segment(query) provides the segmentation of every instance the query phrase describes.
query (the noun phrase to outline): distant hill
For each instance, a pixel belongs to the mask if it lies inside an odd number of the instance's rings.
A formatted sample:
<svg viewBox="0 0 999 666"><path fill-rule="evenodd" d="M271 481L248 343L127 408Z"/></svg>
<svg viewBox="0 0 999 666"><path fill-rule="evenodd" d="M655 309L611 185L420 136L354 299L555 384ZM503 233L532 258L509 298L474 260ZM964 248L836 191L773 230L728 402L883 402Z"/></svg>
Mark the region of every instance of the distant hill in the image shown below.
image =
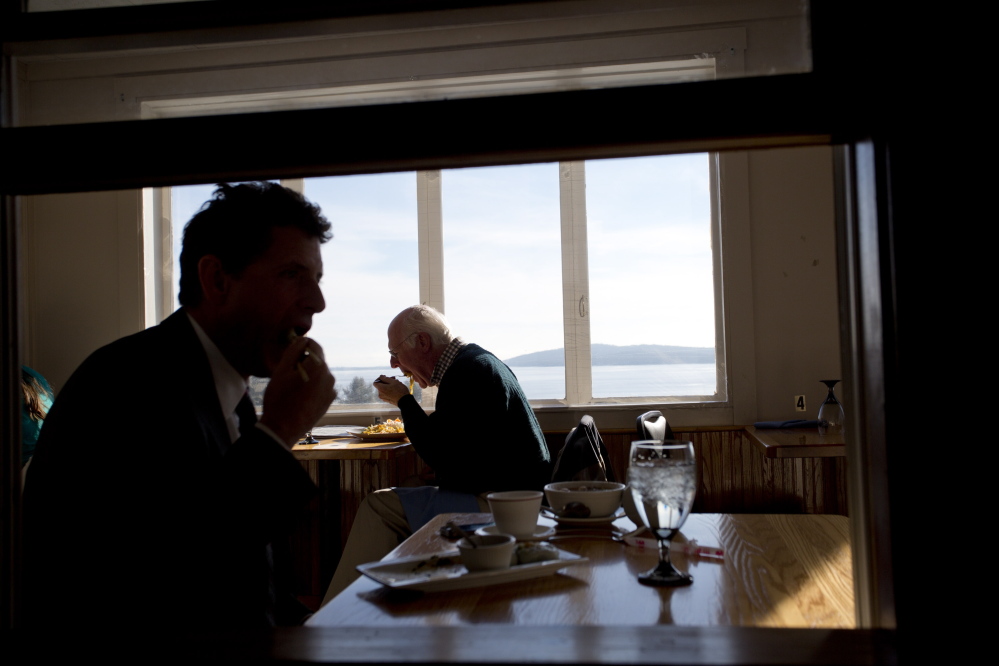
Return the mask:
<svg viewBox="0 0 999 666"><path fill-rule="evenodd" d="M594 343L591 347L591 365L647 365L701 363L714 363L715 358L714 348L668 346L662 345L643 345L621 346ZM511 366L539 366L543 367L564 365L564 348L535 352L505 359L504 363Z"/></svg>

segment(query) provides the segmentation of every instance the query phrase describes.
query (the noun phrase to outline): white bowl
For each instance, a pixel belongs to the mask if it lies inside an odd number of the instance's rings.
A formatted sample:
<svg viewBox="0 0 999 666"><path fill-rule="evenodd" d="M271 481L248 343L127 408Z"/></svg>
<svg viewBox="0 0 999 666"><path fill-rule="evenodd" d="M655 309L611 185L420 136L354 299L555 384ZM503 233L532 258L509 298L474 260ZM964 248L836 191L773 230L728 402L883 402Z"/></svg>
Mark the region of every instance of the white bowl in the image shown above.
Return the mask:
<svg viewBox="0 0 999 666"><path fill-rule="evenodd" d="M612 516L621 505L625 484L605 481L568 481L548 484L544 490L550 507L557 515L561 515L565 505L574 502L580 502L590 509L589 517L594 518Z"/></svg>
<svg viewBox="0 0 999 666"><path fill-rule="evenodd" d="M461 539L456 543L461 555L462 562L469 571L476 571L496 569L505 569L510 567L513 553L516 546L516 540L512 535L502 534L495 535L475 535Z"/></svg>

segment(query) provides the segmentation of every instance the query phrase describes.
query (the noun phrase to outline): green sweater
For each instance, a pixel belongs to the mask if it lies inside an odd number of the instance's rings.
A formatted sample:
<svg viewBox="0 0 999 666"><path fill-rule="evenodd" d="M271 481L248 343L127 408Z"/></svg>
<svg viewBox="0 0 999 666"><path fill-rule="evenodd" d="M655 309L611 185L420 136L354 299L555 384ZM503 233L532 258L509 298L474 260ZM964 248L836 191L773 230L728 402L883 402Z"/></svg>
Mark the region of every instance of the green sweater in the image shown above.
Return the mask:
<svg viewBox="0 0 999 666"><path fill-rule="evenodd" d="M476 494L488 491L541 489L551 478L551 459L538 422L513 372L494 355L475 344L463 346L440 381L435 411L428 416L412 396L405 396L398 403L409 438L420 457L436 471L438 485L442 488Z"/></svg>

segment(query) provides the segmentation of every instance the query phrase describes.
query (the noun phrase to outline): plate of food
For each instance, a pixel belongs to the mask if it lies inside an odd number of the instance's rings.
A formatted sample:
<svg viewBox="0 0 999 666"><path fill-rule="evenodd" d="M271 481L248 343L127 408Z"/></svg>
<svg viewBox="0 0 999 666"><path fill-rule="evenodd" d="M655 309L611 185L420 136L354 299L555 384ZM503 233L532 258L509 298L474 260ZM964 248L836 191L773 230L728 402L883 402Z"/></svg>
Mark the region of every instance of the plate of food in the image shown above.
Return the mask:
<svg viewBox="0 0 999 666"><path fill-rule="evenodd" d="M349 428L348 431L353 436L361 439L365 441L400 441L406 439L406 435L403 422L398 419L392 419L364 428Z"/></svg>
<svg viewBox="0 0 999 666"><path fill-rule="evenodd" d="M358 566L358 571L379 583L391 588L433 592L466 589L532 579L550 575L567 566L587 562L587 558L544 544L520 544L515 552L518 563L508 568L469 572L461 560L460 552L456 549L427 556L418 556L370 563Z"/></svg>

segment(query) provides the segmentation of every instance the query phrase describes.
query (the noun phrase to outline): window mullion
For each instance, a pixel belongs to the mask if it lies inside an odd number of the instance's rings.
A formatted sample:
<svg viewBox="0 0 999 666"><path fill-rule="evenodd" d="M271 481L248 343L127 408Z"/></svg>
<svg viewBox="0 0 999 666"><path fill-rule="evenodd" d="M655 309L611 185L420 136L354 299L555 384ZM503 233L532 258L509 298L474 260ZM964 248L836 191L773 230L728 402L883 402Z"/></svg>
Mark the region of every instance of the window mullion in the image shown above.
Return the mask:
<svg viewBox="0 0 999 666"><path fill-rule="evenodd" d="M725 292L723 287L722 243L723 239L721 217L722 207L720 184L720 154L711 152L709 159L709 170L711 205L711 235L713 278L714 282L716 394L715 398L720 401L728 401L730 396L728 377L728 350L726 341Z"/></svg>
<svg viewBox="0 0 999 666"><path fill-rule="evenodd" d="M444 290L442 202L441 174L439 170L417 172L418 240L419 264L419 302L445 313Z"/></svg>
<svg viewBox="0 0 999 666"><path fill-rule="evenodd" d="M560 162L560 207L562 240L563 314L566 379L566 401L569 405L590 403L592 399L592 378L590 364L590 343L589 302L584 161Z"/></svg>
<svg viewBox="0 0 999 666"><path fill-rule="evenodd" d="M419 264L419 302L445 313L443 247L442 198L442 179L440 170L417 171L418 260ZM422 392L422 405L429 408L435 404L437 387L429 387Z"/></svg>
<svg viewBox="0 0 999 666"><path fill-rule="evenodd" d="M162 270L157 271L160 279L160 293L157 304L160 310L159 319L161 321L167 318L180 305L174 302L173 293L173 281L179 281L180 275L172 275L172 268L175 262L174 245L172 191L168 188L158 188L154 190L161 199L158 207L160 218L160 226L158 235L160 244L160 250L158 257Z"/></svg>
<svg viewBox="0 0 999 666"><path fill-rule="evenodd" d="M174 272L171 187L163 188L143 188L142 193L142 263L144 300L143 307L144 327L154 326L171 314L178 304L174 302L173 291L173 280L180 278Z"/></svg>
<svg viewBox="0 0 999 666"><path fill-rule="evenodd" d="M304 178L287 179L283 178L279 181L282 186L287 188L304 196L305 194L305 189Z"/></svg>

